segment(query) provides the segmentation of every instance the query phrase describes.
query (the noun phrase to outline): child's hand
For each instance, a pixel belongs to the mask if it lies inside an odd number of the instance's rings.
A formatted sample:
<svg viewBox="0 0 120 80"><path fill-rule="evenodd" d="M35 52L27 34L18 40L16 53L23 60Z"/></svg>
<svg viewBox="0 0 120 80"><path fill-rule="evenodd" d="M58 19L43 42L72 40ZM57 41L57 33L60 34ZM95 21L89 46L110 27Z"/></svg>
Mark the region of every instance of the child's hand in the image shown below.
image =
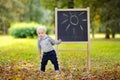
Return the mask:
<svg viewBox="0 0 120 80"><path fill-rule="evenodd" d="M60 38L58 41L59 45L62 41Z"/></svg>
<svg viewBox="0 0 120 80"><path fill-rule="evenodd" d="M38 55L41 60L41 49L38 50Z"/></svg>

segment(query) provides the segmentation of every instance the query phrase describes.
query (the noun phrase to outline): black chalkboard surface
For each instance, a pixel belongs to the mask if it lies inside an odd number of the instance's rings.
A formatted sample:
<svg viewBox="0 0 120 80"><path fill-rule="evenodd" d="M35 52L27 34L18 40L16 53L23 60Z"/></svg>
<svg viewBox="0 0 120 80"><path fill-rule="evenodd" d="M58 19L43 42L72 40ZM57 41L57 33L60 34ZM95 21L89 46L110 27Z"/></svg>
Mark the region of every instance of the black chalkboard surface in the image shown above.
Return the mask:
<svg viewBox="0 0 120 80"><path fill-rule="evenodd" d="M57 10L57 14L56 12L57 16L56 15L57 19L56 17L57 21L56 19L57 23L57 26L56 24L57 28L57 39L62 39L62 41L66 42L70 41L68 42L73 42L78 41L76 42L81 41L88 41L88 21L87 14L88 14L87 10L82 10L84 11L80 10L81 11L77 10L78 11L74 10L69 10L71 11L67 10L68 11L64 10Z"/></svg>

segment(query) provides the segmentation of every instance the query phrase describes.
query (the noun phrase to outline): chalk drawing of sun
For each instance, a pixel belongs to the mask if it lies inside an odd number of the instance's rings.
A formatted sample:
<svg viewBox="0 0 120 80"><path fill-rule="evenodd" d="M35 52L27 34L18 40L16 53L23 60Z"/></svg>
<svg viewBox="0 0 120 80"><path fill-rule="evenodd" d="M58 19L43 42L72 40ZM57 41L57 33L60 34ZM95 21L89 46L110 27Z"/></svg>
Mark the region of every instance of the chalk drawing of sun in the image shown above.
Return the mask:
<svg viewBox="0 0 120 80"><path fill-rule="evenodd" d="M69 15L65 13L62 14L63 16L67 18L60 23L63 24L68 22L68 24L67 25L65 31L66 31L69 29L73 26L72 32L73 31L73 34L75 34L76 31L75 31L75 27L79 27L83 32L84 29L82 25L81 22L86 22L87 21L87 19L80 19L80 17L84 14L85 14L85 12L80 12L79 14L76 14L72 12L69 12ZM69 22L68 21L69 21Z"/></svg>

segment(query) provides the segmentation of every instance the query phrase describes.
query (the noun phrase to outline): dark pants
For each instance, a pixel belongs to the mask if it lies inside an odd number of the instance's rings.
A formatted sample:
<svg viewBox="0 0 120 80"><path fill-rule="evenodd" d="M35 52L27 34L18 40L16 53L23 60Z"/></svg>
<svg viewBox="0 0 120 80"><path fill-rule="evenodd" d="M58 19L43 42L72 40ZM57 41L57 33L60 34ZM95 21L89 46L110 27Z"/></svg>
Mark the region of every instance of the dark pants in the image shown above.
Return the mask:
<svg viewBox="0 0 120 80"><path fill-rule="evenodd" d="M45 71L45 70L48 60L50 60L54 66L55 71L56 70L60 70L59 69L57 58L56 53L53 49L52 51L44 53L42 58L41 67L41 71Z"/></svg>

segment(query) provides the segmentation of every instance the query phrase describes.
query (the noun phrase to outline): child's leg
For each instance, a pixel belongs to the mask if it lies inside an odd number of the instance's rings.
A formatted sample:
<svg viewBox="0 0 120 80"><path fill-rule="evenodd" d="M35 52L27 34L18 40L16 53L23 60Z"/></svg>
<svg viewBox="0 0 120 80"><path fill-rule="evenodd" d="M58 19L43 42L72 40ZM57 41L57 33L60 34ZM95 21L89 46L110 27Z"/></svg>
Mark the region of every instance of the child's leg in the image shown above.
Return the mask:
<svg viewBox="0 0 120 80"><path fill-rule="evenodd" d="M52 53L52 56L50 58L51 61L54 66L55 71L58 71L59 69L59 67L57 59L56 52L54 50L50 53Z"/></svg>
<svg viewBox="0 0 120 80"><path fill-rule="evenodd" d="M45 70L48 60L48 55L47 54L43 54L41 65L41 71L45 72Z"/></svg>

